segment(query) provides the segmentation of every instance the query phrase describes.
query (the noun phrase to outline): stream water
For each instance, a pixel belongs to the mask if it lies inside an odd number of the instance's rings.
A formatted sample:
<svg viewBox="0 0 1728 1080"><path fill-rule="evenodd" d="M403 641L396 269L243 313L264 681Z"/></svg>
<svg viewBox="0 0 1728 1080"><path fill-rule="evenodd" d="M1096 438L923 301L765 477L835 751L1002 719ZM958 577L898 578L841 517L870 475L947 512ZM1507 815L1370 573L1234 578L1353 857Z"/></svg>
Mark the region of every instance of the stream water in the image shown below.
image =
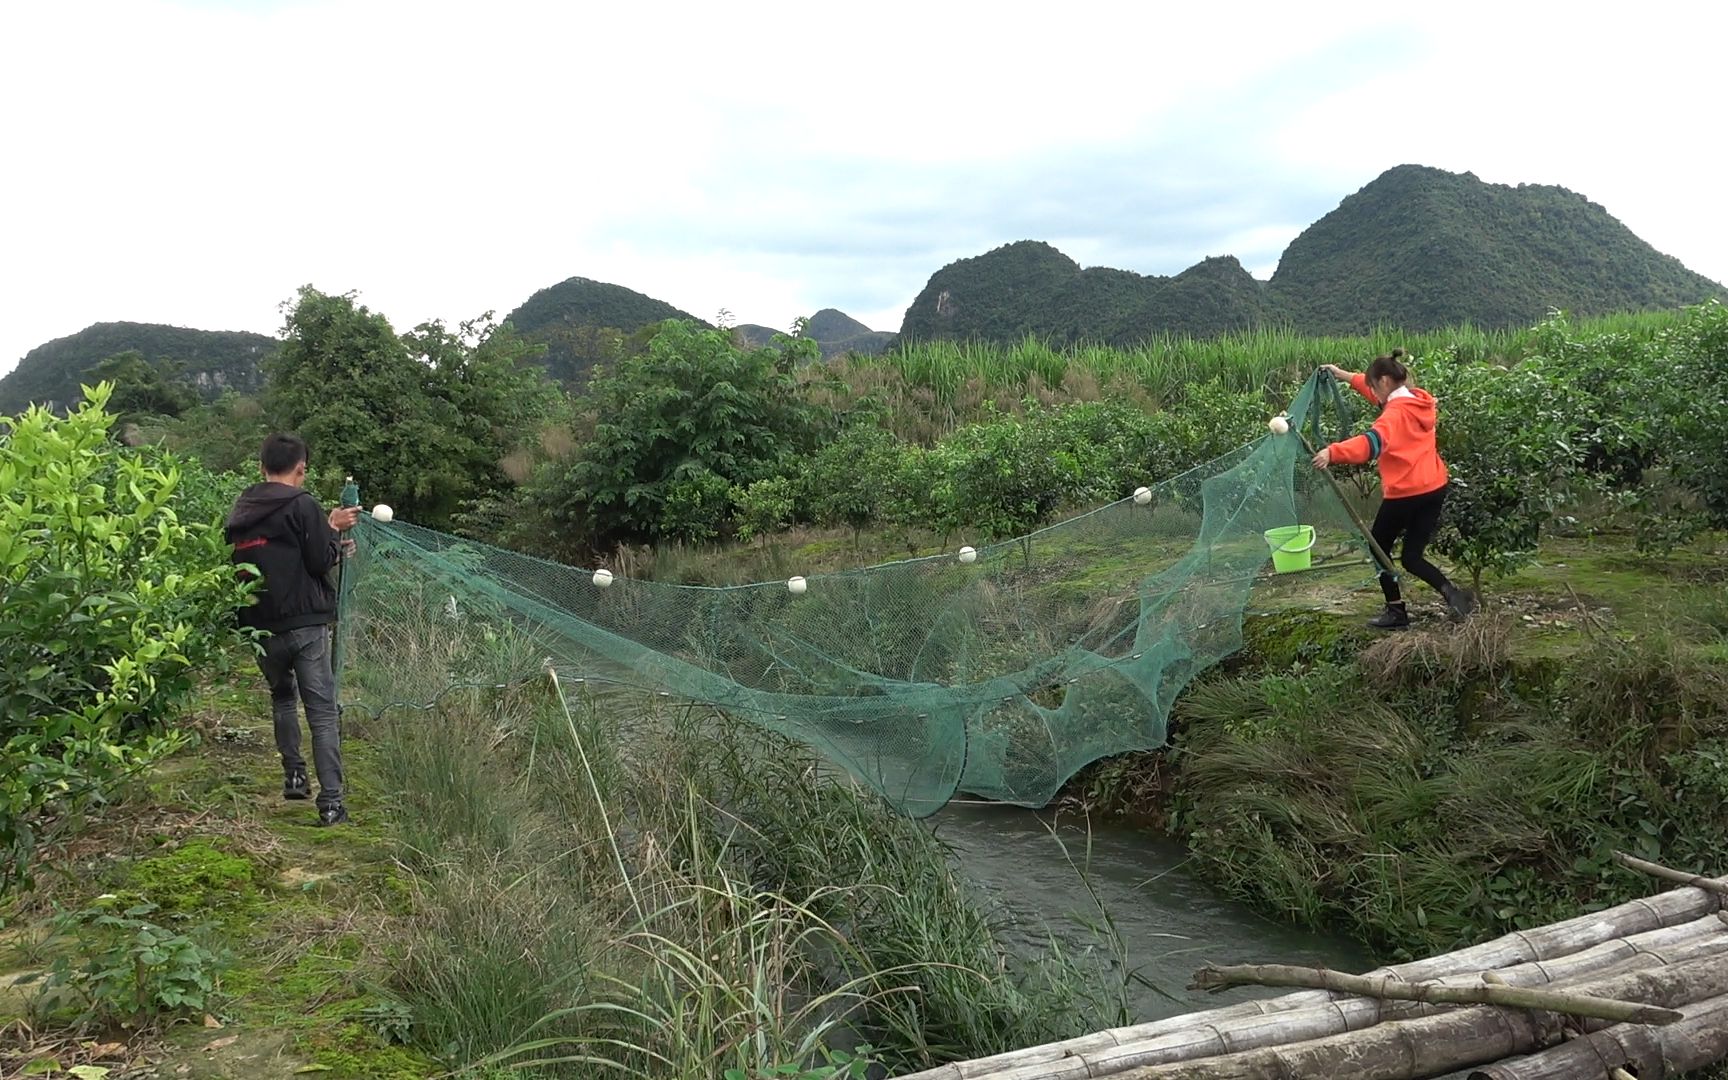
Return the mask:
<svg viewBox="0 0 1728 1080"><path fill-rule="evenodd" d="M1286 991L1242 987L1214 994L1185 989L1194 970L1206 963L1290 963L1359 972L1373 966L1366 950L1348 938L1312 932L1262 917L1244 905L1224 898L1186 869L1186 851L1174 840L1122 825L1093 825L1088 874L1097 902L1089 894L1076 867L1088 859L1085 827L1064 820L1053 838L1048 815L1011 807L952 804L930 820L938 836L954 849L963 875L1000 906L1010 942L1035 950L1055 935L1070 951L1092 949L1106 960L1110 946L1086 924L1100 924L1098 905L1106 907L1124 946L1127 968L1140 976L1128 986L1129 1006L1139 1023Z"/></svg>

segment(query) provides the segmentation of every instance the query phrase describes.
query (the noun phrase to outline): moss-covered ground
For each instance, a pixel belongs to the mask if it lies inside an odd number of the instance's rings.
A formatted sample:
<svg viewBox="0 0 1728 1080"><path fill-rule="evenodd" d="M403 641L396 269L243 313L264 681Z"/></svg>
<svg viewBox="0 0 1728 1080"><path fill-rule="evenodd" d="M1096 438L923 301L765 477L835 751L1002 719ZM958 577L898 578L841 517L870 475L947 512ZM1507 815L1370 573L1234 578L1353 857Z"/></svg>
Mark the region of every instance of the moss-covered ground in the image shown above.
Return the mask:
<svg viewBox="0 0 1728 1080"><path fill-rule="evenodd" d="M0 956L0 1075L74 1076L74 1067L91 1066L107 1080L183 1077L206 1080L308 1075L355 1080L404 1080L437 1074L438 1064L402 1044L407 1011L385 991L393 923L409 915L386 829L388 807L375 786L370 746L350 733L344 748L353 825L322 828L311 802L284 802L264 692L240 671L233 680L205 688L191 719L199 742L166 762L101 814L73 844L49 861L37 888L6 911ZM45 992L42 974L95 939L67 933L54 916L102 902L115 912L141 904L155 905L145 920L205 947L215 990L200 1009L167 1011L137 1027L100 1017L80 1019L87 1003L68 991Z"/></svg>

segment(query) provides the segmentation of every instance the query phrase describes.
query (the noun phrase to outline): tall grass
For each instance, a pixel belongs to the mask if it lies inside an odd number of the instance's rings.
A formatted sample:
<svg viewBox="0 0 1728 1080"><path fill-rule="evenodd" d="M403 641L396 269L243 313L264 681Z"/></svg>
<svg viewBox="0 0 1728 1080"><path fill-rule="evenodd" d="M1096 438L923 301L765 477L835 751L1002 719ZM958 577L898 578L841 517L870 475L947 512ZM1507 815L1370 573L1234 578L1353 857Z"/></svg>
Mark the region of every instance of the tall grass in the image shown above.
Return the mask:
<svg viewBox="0 0 1728 1080"><path fill-rule="evenodd" d="M1206 339L1172 336L1154 337L1130 348L1085 344L1062 348L1029 337L1013 344L954 341L905 342L879 357L850 357L830 369L857 391L872 392L887 400L896 422L909 410L964 423L987 401L1000 405L1026 394L1058 400L1096 400L1104 396L1144 396L1153 406L1178 402L1194 388L1217 383L1230 390L1257 390L1282 395L1322 364L1333 363L1360 371L1368 358L1401 346L1420 361L1442 358L1512 364L1539 347L1541 327L1489 330L1467 325L1413 335L1389 327L1359 336L1315 337L1271 327ZM1578 320L1577 331L1586 334L1619 334L1638 339L1649 338L1681 322L1684 313L1659 311L1610 315Z"/></svg>
<svg viewBox="0 0 1728 1080"><path fill-rule="evenodd" d="M1179 705L1180 809L1193 851L1219 884L1259 905L1310 923L1347 926L1396 958L1426 954L1641 895L1648 883L1616 871L1609 857L1616 848L1714 872L1728 843L1728 678L1690 642L1665 634L1603 635L1565 665L1550 687L1522 684L1510 658L1506 631L1486 615L1464 633L1416 634L1368 648L1356 662L1319 665L1308 671L1210 679L1191 689Z"/></svg>
<svg viewBox="0 0 1728 1080"><path fill-rule="evenodd" d="M732 1068L755 1076L782 1065L810 1066L868 1043L873 1062L900 1070L994 1052L1087 1031L1111 995L1058 952L1024 962L1011 955L929 831L829 773L804 750L710 709L672 706L666 699L548 677L497 688L446 693L432 710L391 708L373 724L389 786L399 793L394 817L415 916L399 949L396 990L414 1009L417 1041L462 1069L531 1068L546 1075L715 1077ZM414 590L397 589L395 623L373 630L396 663L369 678L416 687L488 666L445 637L485 635L511 664L532 652L506 623L490 623L472 611L460 622L412 611ZM427 669L400 672L406 626Z"/></svg>

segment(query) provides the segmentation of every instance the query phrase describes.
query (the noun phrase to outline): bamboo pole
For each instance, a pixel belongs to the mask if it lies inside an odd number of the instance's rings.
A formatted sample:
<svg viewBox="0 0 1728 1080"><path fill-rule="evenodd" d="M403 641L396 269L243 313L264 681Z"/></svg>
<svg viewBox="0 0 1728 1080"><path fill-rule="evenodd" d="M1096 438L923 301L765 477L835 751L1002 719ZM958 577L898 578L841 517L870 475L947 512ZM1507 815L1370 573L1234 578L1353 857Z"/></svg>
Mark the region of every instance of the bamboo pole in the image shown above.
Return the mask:
<svg viewBox="0 0 1728 1080"><path fill-rule="evenodd" d="M1352 504L1330 469L1321 470L1332 487L1343 508L1366 541L1374 557L1384 572L1397 579L1399 575L1389 555L1379 544ZM1300 427L1293 427L1292 431L1298 436L1307 454L1312 458L1318 453Z"/></svg>
<svg viewBox="0 0 1728 1080"><path fill-rule="evenodd" d="M1682 1019L1680 1013L1643 1004L1572 993L1504 985L1448 986L1435 983L1413 983L1386 977L1367 977L1330 970L1283 965L1207 966L1197 970L1189 989L1217 990L1240 985L1325 989L1361 996L1441 1004L1492 1004L1515 1008L1542 1009L1568 1015L1647 1024L1667 1024Z"/></svg>
<svg viewBox="0 0 1728 1080"><path fill-rule="evenodd" d="M1372 971L1369 975L1389 975L1411 981L1423 981L1562 958L1619 939L1673 927L1712 915L1718 908L1713 895L1688 886L1530 930L1513 931L1501 937L1460 950ZM1070 1039L946 1065L904 1076L900 1080L979 1080L1012 1068L1040 1062L1052 1062L1215 1022L1258 1016L1323 1005L1334 1000L1335 994L1315 989L1098 1032Z"/></svg>
<svg viewBox="0 0 1728 1080"><path fill-rule="evenodd" d="M1336 1080L1416 1080L1489 1064L1517 1054L1529 1054L1560 1042L1565 1032L1556 1013L1542 1011L1481 1006L1441 1010L1420 1018L1382 1024L1325 1038L1270 1046L1177 1063L1090 1074L1121 1080L1287 1080L1291 1077L1327 1077ZM1728 995L1728 965L1713 957L1651 971L1592 981L1577 986L1578 992L1600 997L1649 999L1666 1007ZM1668 1028L1617 1024L1606 1032L1643 1031L1661 1033Z"/></svg>
<svg viewBox="0 0 1728 1080"><path fill-rule="evenodd" d="M1720 996L1688 1005L1682 1022L1662 1027L1618 1026L1584 1036L1535 1054L1485 1066L1470 1073L1470 1080L1576 1080L1597 1077L1672 1077L1728 1060L1728 996Z"/></svg>
<svg viewBox="0 0 1728 1080"><path fill-rule="evenodd" d="M1653 876L1667 881L1695 887L1723 896L1728 896L1728 881L1706 878L1637 858L1623 852L1615 851L1612 855L1614 861L1626 868Z"/></svg>
<svg viewBox="0 0 1728 1080"><path fill-rule="evenodd" d="M1363 997L1351 997L1302 1009L1215 1021L1112 1047L1088 1049L1055 1060L1027 1061L983 1074L976 1080L1079 1080L1115 1076L1130 1068L1170 1064L1269 1047L1284 1046L1364 1030L1380 1023L1435 1015L1443 1010L1432 1004L1391 1003ZM1651 949L1618 959L1618 967L1639 970L1659 969L1700 960L1723 974L1720 985L1728 991L1728 933L1719 932L1679 943L1666 954ZM1650 992L1663 1001L1678 1001L1693 993L1707 993L1712 983L1697 990L1695 965L1674 976L1660 976ZM1544 965L1535 963L1499 972L1507 984L1542 982L1549 977ZM1612 985L1647 987L1653 984L1629 982L1629 970L1588 972L1592 984L1616 980ZM1609 954L1603 958L1614 964L1616 958Z"/></svg>

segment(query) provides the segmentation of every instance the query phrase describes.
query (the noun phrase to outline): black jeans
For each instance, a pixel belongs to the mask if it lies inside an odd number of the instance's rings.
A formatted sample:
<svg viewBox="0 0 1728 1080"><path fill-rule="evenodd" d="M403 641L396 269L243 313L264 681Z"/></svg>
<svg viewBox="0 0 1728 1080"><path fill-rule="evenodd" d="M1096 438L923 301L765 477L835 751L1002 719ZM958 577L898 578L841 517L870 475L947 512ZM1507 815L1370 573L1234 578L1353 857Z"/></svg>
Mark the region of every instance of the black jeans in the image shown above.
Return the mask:
<svg viewBox="0 0 1728 1080"><path fill-rule="evenodd" d="M1425 549L1437 533L1448 486L1433 492L1405 498L1389 498L1382 501L1371 529L1372 537L1389 557L1395 543L1402 535L1403 543L1400 563L1404 569L1443 593L1451 584L1443 572L1425 558ZM1398 603L1402 599L1398 579L1383 570L1380 576L1380 583L1387 603Z"/></svg>
<svg viewBox="0 0 1728 1080"><path fill-rule="evenodd" d="M328 625L317 625L275 633L265 640L259 664L271 694L275 737L285 773L305 772L305 761L301 754L301 732L297 704L303 703L312 738L314 764L320 786L316 805L321 809L343 804L343 779L339 725Z"/></svg>

